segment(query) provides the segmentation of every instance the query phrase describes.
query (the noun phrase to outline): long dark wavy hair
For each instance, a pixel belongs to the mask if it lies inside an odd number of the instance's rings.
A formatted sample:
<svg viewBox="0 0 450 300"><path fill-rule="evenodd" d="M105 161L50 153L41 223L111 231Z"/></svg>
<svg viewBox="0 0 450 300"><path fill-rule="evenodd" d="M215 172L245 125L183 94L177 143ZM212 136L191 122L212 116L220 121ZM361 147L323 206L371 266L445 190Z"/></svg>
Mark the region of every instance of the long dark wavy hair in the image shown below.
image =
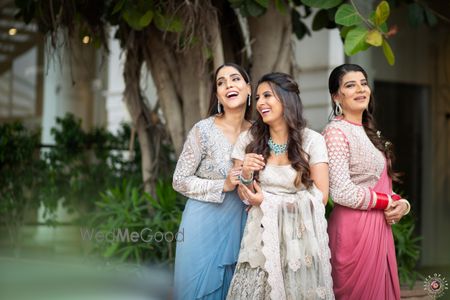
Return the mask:
<svg viewBox="0 0 450 300"><path fill-rule="evenodd" d="M255 92L259 85L265 82L270 85L275 95L279 100L283 107L283 116L287 124L288 130L287 153L288 158L292 166L297 172L297 177L295 180L295 186L298 187L302 184L309 188L311 187L313 182L310 177L311 175L309 164L309 155L302 149L303 141L303 132L306 126L306 121L303 117L303 105L300 98L298 85L290 75L276 72L263 75L257 84ZM262 154L267 162L270 155L270 149L268 145L268 141L270 137L269 126L263 122L261 115L257 114L256 120L250 128L250 132L253 137L253 141L246 147L246 153L255 153ZM256 172L254 177L259 178Z"/></svg>
<svg viewBox="0 0 450 300"><path fill-rule="evenodd" d="M212 116L219 113L217 107L218 107L217 88L217 82L216 84L218 72L223 68L227 66L232 67L238 71L241 75L247 84L251 83L250 77L244 68L236 64L232 63L225 63L218 67L215 72L211 90L210 101L208 112L208 116ZM244 117L247 121L251 120L253 108L253 101L252 100L250 106L246 105L246 109ZM223 113L223 108L222 111Z"/></svg>
<svg viewBox="0 0 450 300"><path fill-rule="evenodd" d="M363 113L362 120L362 124L367 135L375 147L381 151L385 156L387 160L388 174L393 181L400 182L400 173L393 171L393 164L395 160L395 157L392 143L385 138L381 134L377 134L376 123L373 114L375 110L375 100L371 92L368 107ZM333 111L332 114L336 116L335 110L336 106L333 96L337 95L339 88L342 83L343 76L349 72L361 72L368 81L368 76L365 70L361 66L354 64L344 64L335 68L330 75L328 85L331 98Z"/></svg>

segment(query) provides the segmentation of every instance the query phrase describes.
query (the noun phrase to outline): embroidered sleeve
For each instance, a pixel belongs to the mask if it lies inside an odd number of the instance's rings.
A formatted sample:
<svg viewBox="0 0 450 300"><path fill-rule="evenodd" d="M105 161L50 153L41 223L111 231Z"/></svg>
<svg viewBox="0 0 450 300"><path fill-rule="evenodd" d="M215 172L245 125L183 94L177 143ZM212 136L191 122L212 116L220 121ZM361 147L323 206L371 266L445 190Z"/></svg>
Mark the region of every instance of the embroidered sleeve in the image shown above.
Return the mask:
<svg viewBox="0 0 450 300"><path fill-rule="evenodd" d="M199 130L197 126L195 126L189 133L181 154L178 160L173 177L173 188L178 192L190 198L201 201L207 202L222 203L225 195L223 190L225 179L211 179L201 178L195 175L196 172L202 160L203 155L207 153L204 144L201 138Z"/></svg>
<svg viewBox="0 0 450 300"><path fill-rule="evenodd" d="M353 183L350 177L349 160L350 162L350 150L347 138L343 132L336 128L329 127L325 130L324 135L329 157L330 193L333 201L341 205L356 209L367 210L371 201L371 192L369 188L359 186Z"/></svg>

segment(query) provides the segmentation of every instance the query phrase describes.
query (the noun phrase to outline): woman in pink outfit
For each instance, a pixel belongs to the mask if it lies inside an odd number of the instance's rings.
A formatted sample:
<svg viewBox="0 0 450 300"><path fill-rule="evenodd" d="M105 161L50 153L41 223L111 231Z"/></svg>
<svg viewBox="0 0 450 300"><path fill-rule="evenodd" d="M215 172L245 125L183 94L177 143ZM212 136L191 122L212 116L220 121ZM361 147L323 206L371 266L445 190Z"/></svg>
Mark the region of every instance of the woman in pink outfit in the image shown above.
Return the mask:
<svg viewBox="0 0 450 300"><path fill-rule="evenodd" d="M375 128L373 116L374 104L366 73L359 65L345 64L334 69L329 78L329 90L331 94L334 118L326 127L323 133L326 143L329 157L330 193L335 205L328 224L329 243L331 252L333 287L336 299L375 299L400 299L400 291L393 237L391 227L409 212L410 206L407 200L392 192L392 180L397 180L398 176L392 169L393 154L390 145Z"/></svg>

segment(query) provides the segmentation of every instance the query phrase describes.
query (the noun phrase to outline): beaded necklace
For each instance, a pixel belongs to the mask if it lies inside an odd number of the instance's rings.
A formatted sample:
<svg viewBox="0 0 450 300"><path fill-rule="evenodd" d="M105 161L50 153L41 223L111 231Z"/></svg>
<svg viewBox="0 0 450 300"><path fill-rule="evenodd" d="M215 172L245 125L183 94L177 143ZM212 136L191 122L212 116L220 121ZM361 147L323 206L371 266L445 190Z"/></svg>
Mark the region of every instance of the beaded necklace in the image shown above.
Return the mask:
<svg viewBox="0 0 450 300"><path fill-rule="evenodd" d="M276 155L280 155L286 153L287 151L287 143L283 144L277 144L273 141L271 137L270 137L268 141L268 145L271 151L272 152Z"/></svg>

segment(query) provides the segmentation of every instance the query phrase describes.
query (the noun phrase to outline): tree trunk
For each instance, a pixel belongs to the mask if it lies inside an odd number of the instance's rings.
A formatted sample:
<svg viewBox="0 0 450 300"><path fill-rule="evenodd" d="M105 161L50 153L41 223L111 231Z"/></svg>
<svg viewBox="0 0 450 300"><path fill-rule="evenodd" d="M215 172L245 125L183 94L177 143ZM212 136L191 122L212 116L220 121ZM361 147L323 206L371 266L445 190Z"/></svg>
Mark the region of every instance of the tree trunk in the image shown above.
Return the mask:
<svg viewBox="0 0 450 300"><path fill-rule="evenodd" d="M124 94L126 104L138 136L142 158L142 175L145 191L153 195L155 191L155 182L157 167L158 151L155 151L155 142L158 142L158 133L150 131L157 127L153 124L150 111L146 104L142 95L140 86L141 70L143 63L143 54L141 49L137 46L143 37L141 33L130 32L130 36L126 48L126 58L124 66L124 72L125 90Z"/></svg>
<svg viewBox="0 0 450 300"><path fill-rule="evenodd" d="M250 35L252 54L252 66L251 75L253 82L258 81L260 77L266 73L276 71L291 74L292 70L292 52L291 37L292 33L291 26L291 18L289 10L283 14L279 12L271 2L265 14L259 17L249 17L248 20Z"/></svg>
<svg viewBox="0 0 450 300"><path fill-rule="evenodd" d="M180 81L180 75L178 71L177 63L173 56L173 50L164 43L162 33L155 29L149 30L146 52L146 62L151 74L157 89L158 99L159 103L164 115L167 129L168 129L177 157L181 151L185 134L183 110L182 103L177 92L177 85Z"/></svg>
<svg viewBox="0 0 450 300"><path fill-rule="evenodd" d="M205 56L205 50L200 44L191 46L191 47L182 51L178 51L166 41L165 34L154 28L149 31L148 38L148 45L146 55L147 65L150 71L157 89L160 106L161 106L169 133L177 156L181 153L185 137L187 133L195 123L206 116L209 101L210 83L209 65ZM212 43L213 57L213 64L218 66L223 63L223 57L222 42L220 34L219 24L215 15L213 25L217 28L211 28L208 34L210 35Z"/></svg>

